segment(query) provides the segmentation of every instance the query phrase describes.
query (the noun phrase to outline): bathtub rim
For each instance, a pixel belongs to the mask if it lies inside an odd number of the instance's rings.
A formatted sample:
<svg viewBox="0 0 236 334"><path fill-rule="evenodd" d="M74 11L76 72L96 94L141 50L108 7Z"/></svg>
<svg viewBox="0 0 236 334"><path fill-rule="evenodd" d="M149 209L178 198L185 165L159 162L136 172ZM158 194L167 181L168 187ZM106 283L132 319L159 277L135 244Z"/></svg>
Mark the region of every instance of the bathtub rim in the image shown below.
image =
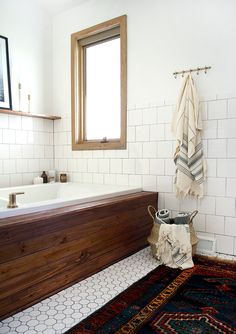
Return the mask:
<svg viewBox="0 0 236 334"><path fill-rule="evenodd" d="M77 185L75 184L86 186L86 185L91 186L107 186L120 188L120 191L115 191L111 193L99 195L92 196L88 196L83 198L73 198L66 200L64 198L60 198L56 199L30 203L25 204L20 207L12 209L8 209L6 208L3 210L0 209L0 224L3 219L8 219L12 217L16 217L26 215L31 215L35 213L38 213L71 206L75 206L80 204L93 203L102 200L112 198L110 199L120 196L138 193L143 191L141 187L130 186L112 185L95 184L85 183L71 182L63 183L57 182L51 184L52 185L62 185L62 187L67 184L68 185ZM25 185L27 186L21 186L1 188L5 190L27 188L32 189L35 185ZM36 187L43 187L45 184L36 185Z"/></svg>

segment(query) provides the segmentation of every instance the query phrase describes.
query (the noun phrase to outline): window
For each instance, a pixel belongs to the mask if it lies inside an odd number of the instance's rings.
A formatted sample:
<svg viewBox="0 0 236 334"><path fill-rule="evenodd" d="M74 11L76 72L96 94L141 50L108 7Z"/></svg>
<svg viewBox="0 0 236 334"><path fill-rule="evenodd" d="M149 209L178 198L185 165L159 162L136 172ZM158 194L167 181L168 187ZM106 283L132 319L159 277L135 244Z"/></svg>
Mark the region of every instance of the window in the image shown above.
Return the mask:
<svg viewBox="0 0 236 334"><path fill-rule="evenodd" d="M126 148L126 110L127 106L126 97L127 93L126 46L126 16L119 17L71 35L72 57L71 61L72 95L72 150L89 149L118 149Z"/></svg>

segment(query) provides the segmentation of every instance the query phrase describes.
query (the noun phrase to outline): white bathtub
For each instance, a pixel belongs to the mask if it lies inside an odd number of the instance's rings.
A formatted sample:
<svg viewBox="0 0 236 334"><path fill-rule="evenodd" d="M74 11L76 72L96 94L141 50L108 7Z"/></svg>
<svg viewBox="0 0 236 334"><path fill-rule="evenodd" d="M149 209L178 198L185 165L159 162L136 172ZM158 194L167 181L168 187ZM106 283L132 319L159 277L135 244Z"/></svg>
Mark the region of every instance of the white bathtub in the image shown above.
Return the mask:
<svg viewBox="0 0 236 334"><path fill-rule="evenodd" d="M84 203L117 196L139 192L143 189L127 186L110 185L88 184L84 184L68 182L69 183L56 183L24 186L4 188L0 188L0 219L18 215L41 211L70 205ZM16 192L24 192L24 195L17 195L17 200L18 208L8 209L7 206L9 194Z"/></svg>

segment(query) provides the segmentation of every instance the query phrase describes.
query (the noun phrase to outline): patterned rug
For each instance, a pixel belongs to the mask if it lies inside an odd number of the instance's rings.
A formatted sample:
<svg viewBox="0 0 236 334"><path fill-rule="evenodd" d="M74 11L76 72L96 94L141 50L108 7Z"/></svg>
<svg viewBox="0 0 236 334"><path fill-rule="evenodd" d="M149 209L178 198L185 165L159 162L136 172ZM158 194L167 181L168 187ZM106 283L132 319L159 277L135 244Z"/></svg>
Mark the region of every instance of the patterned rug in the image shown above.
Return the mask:
<svg viewBox="0 0 236 334"><path fill-rule="evenodd" d="M236 333L236 263L228 263L199 257L194 259L195 267L182 271L161 266L156 269L130 287L100 309L68 331L67 334L131 334L133 333L144 334L162 333L169 334L175 333L182 334L192 333L197 334L214 334L218 333L227 334Z"/></svg>

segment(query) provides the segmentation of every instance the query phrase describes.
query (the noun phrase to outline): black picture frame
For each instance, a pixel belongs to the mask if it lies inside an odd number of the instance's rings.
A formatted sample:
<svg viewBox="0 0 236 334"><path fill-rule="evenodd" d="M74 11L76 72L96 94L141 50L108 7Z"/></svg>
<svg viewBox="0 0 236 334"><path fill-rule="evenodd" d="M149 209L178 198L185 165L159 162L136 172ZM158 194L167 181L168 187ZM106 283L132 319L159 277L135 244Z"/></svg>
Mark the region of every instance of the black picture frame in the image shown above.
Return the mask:
<svg viewBox="0 0 236 334"><path fill-rule="evenodd" d="M0 35L0 109L12 109L12 102L11 87L10 74L9 55L8 42L8 38L4 37L5 36Z"/></svg>

